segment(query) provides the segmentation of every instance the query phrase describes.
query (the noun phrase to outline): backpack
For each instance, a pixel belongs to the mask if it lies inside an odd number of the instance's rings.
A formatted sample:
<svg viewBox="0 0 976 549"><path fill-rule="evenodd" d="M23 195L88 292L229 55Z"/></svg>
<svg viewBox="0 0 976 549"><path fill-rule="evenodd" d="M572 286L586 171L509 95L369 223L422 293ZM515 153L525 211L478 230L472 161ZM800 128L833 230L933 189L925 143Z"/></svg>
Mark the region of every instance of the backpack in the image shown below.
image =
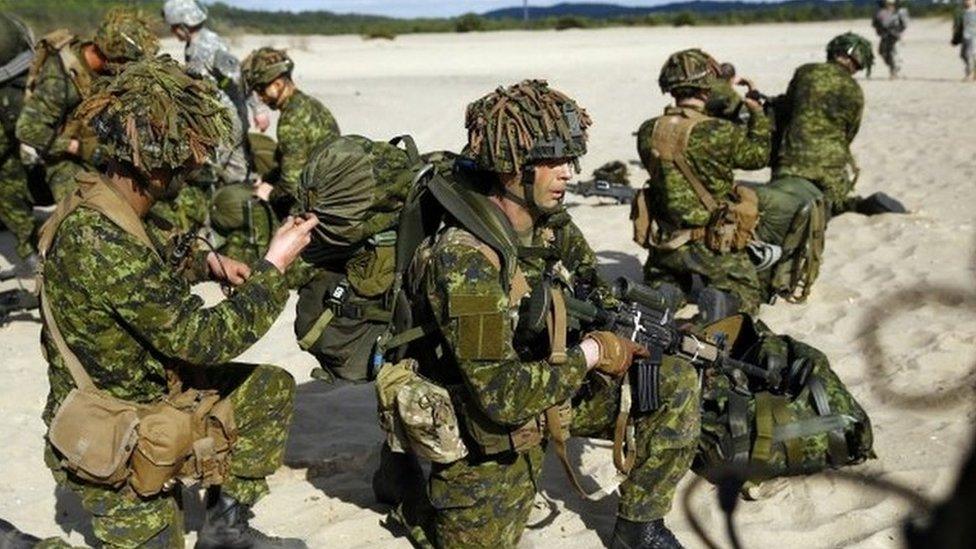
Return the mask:
<svg viewBox="0 0 976 549"><path fill-rule="evenodd" d="M830 366L827 357L818 349L787 336L777 335L761 322L746 315L736 315L704 327L705 334L725 339L734 358L780 371L780 382L776 386L745 375L740 371L714 373L705 377L702 408L702 431L693 467L694 471L714 482L720 480L710 476L718 465L757 465L765 469L762 477L749 479L755 481L780 476L801 475L856 464L874 457L871 423L866 413Z"/></svg>
<svg viewBox="0 0 976 549"><path fill-rule="evenodd" d="M357 381L371 380L375 375L373 359L377 339L387 332L391 317L398 221L408 194L429 170L410 136L400 136L388 142L375 141L359 136L344 136L315 149L301 174L298 206L320 218L312 240L303 253L303 259L314 267L315 276L300 289L294 328L300 347L314 355L324 368L315 375Z"/></svg>

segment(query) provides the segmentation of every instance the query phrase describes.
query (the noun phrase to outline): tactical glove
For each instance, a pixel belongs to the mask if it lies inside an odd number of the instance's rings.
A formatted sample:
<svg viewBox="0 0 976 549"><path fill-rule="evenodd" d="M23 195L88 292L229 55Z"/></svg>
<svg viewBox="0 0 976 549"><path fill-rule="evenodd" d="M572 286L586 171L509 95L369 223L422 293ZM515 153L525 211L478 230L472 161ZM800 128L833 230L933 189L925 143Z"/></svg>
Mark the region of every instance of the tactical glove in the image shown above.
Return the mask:
<svg viewBox="0 0 976 549"><path fill-rule="evenodd" d="M650 354L645 347L637 343L607 331L589 332L584 338L590 338L597 342L599 349L599 357L595 369L615 377L622 376L629 368L635 356L640 357L646 357Z"/></svg>

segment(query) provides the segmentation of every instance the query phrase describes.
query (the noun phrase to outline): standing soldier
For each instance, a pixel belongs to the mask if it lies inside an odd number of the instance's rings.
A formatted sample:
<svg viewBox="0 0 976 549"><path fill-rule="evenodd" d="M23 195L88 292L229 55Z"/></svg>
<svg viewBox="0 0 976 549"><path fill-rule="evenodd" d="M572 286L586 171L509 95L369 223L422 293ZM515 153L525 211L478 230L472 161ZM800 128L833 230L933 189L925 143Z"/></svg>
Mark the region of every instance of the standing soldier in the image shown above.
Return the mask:
<svg viewBox="0 0 976 549"><path fill-rule="evenodd" d="M960 46L960 54L964 64L965 75L963 81L976 81L976 0L963 0L962 9L955 15L953 29L952 44Z"/></svg>
<svg viewBox="0 0 976 549"><path fill-rule="evenodd" d="M12 232L17 242L17 253L31 272L35 258L35 221L33 213L34 201L29 188L25 166L21 163L20 144L15 135L16 120L22 108L28 71L34 56L33 47L34 41L29 29L21 22L6 14L0 14L0 125L0 213L0 222Z"/></svg>
<svg viewBox="0 0 976 549"><path fill-rule="evenodd" d="M407 354L417 359L421 375L448 389L467 452L454 454L450 439L433 443L453 455L432 465L429 482L434 542L439 548L514 547L522 535L538 485L547 436L559 448L568 432L582 436L613 437L621 381L635 354L644 355L647 350L610 332L593 332L567 345L564 323L554 319L552 334L520 330L521 307L545 301L531 298L561 295L577 282L592 282L592 253L575 226L543 221L558 210L578 158L584 154L588 116L573 100L535 79L497 90L467 106L468 156L457 162L447 187L456 199L443 202L450 212L445 225L416 250L406 285L417 325L429 326L428 336L411 346ZM660 391L664 403L656 412L635 419L636 456L622 485L612 546L620 548L675 548L681 546L664 523L678 483L690 467L699 433L698 391L695 371L684 361L663 357ZM559 256L567 247L576 254L562 263Z"/></svg>
<svg viewBox="0 0 976 549"><path fill-rule="evenodd" d="M267 47L263 47L251 53L243 62L242 73L248 90L255 92L262 102L280 113L277 129L277 144L276 157L279 168L279 180L273 185L263 182L258 185L256 190L259 197L276 204L276 207L289 207L297 196L300 175L312 151L321 145L332 140L340 135L339 126L330 111L317 100L298 89L292 78L294 64L285 51Z"/></svg>
<svg viewBox="0 0 976 549"><path fill-rule="evenodd" d="M763 250L752 240L758 216L756 192L734 183L734 169L761 169L769 160L771 125L760 104L750 96L740 99L750 115L746 126L708 115L706 105L719 73L713 58L697 48L674 53L663 66L659 79L662 92L671 94L676 103L666 108L664 115L645 122L638 131L637 146L640 157L650 176L648 185L634 203L635 240L650 251L644 269L644 279L651 285L669 282L678 286L689 296L696 296L705 286L736 296L739 310L756 313L765 297L747 247ZM740 83L750 88L747 80L739 79Z"/></svg>
<svg viewBox="0 0 976 549"><path fill-rule="evenodd" d="M16 136L19 141L35 149L45 163L48 184L55 199L59 201L70 194L74 186L75 174L98 163L100 153L96 141L87 130L72 121L74 110L90 93L100 77L119 73L126 63L157 54L159 43L142 13L124 8L114 8L107 13L91 41L83 41L64 29L55 31L42 38L38 44L35 58L28 81L26 98L16 125Z"/></svg>
<svg viewBox="0 0 976 549"><path fill-rule="evenodd" d="M880 0L879 7L874 16L872 22L874 28L879 37L879 52L889 69L891 80L900 77L901 67L901 60L898 49L898 43L907 27L909 16L907 8L903 7L897 7L897 0Z"/></svg>
<svg viewBox="0 0 976 549"><path fill-rule="evenodd" d="M898 201L880 192L865 198L852 194L859 170L850 147L860 127L864 105L864 95L853 75L872 66L874 58L870 42L857 34L845 33L834 38L827 44L827 62L805 64L796 70L785 95L777 101L777 155L772 159L773 179L796 177L809 181L823 192L833 215L851 211L867 214L891 212L904 213L905 209Z"/></svg>
<svg viewBox="0 0 976 549"><path fill-rule="evenodd" d="M156 201L178 193L184 174L204 161L229 130L230 120L208 83L187 77L175 61L163 56L134 63L79 106L79 119L93 130L104 150L105 173L79 173L77 189L59 207L41 230L43 344L49 363L50 392L43 418L50 428L45 459L59 484L76 492L92 517L94 535L107 547L184 547L182 513L174 494L180 494L177 477L200 480L209 487L205 521L195 547L300 547L301 542L271 538L248 526L249 507L269 491L265 478L280 466L292 414L294 379L276 366L228 363L268 331L289 295L282 275L308 241L315 219L287 221L274 237L263 259L252 268L216 254L193 254L184 273L161 247L142 220ZM77 390L101 396L102 402L133 405L142 419L132 456L120 456L122 476L108 475L105 466L117 447L84 449L91 439L69 443L88 421ZM184 274L207 271L212 278L237 286L235 294L211 308L191 292ZM163 406L171 418L150 423L151 412ZM192 419L180 420L175 407L192 413Z"/></svg>

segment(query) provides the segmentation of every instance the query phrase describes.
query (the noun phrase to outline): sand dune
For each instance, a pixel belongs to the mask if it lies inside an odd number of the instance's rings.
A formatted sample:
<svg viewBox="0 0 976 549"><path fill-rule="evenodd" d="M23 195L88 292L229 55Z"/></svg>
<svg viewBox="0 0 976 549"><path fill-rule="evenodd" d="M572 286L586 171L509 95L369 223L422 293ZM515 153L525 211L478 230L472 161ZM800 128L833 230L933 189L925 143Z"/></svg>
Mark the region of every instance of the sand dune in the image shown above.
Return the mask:
<svg viewBox="0 0 976 549"><path fill-rule="evenodd" d="M878 458L859 469L909 486L936 498L949 490L974 426L972 369L976 339L973 243L976 197L976 85L958 83L962 70L945 20L914 21L904 40L905 80L891 83L881 67L873 80L862 80L868 107L855 151L863 170L859 191L885 190L903 199L913 213L907 216L841 217L831 222L821 278L808 304L764 306L761 317L773 327L820 347L873 418ZM362 40L357 37L240 37L233 46L240 55L259 45L290 46L300 86L322 100L336 116L344 132L383 138L410 131L423 149L457 148L464 140L463 105L495 86L528 77L543 77L587 106L595 121L585 173L609 159L636 160L632 131L666 104L656 87L657 71L670 51L698 45L731 62L767 92L783 91L796 65L821 59L828 38L850 29L871 36L868 21L742 27L615 29L588 31L403 36L392 42ZM290 328L294 315L291 305L264 339L241 358L285 365L301 383L285 467L271 479L272 493L256 507L256 524L278 534L303 537L314 547L407 547L407 543L385 527L384 510L372 504L369 482L379 440L371 386L328 386L308 378L315 361L298 349ZM17 321L0 328L0 441L0 516L38 535L64 535L79 544L89 532L75 498L57 492L41 460L44 428L39 416L48 389L36 322ZM796 479L769 500L740 505L739 524L748 547L898 547L900 519L907 507L893 498L824 479ZM559 511L550 525L525 532L524 547L598 547L613 527L614 497L595 504L578 501L552 459L543 485ZM643 252L631 243L626 207L600 204L598 199L571 200L572 213L605 263L605 274L638 276ZM576 440L571 448L586 471L609 463L606 443ZM720 540L722 519L709 488L698 493L692 507ZM667 519L688 547L700 546L677 508ZM936 395L918 407L891 392ZM12 238L0 234L0 253L12 258ZM742 175L743 179L764 180L766 173ZM178 52L178 45L168 40L167 51ZM213 287L200 290L213 298Z"/></svg>

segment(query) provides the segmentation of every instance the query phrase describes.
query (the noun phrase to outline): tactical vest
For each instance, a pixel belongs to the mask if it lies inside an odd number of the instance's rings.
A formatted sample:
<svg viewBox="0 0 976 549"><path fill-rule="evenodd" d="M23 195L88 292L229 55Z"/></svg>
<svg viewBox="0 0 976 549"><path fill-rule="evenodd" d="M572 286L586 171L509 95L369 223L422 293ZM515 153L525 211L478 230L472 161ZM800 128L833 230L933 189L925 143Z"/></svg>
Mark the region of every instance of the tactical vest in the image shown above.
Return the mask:
<svg viewBox="0 0 976 549"><path fill-rule="evenodd" d="M27 84L27 94L31 94L35 88L37 79L42 68L49 57L57 56L65 76L73 82L82 97L87 96L92 86L92 77L90 71L85 64L76 54L72 46L79 42L78 38L66 29L58 29L46 35L39 40L29 74Z"/></svg>

